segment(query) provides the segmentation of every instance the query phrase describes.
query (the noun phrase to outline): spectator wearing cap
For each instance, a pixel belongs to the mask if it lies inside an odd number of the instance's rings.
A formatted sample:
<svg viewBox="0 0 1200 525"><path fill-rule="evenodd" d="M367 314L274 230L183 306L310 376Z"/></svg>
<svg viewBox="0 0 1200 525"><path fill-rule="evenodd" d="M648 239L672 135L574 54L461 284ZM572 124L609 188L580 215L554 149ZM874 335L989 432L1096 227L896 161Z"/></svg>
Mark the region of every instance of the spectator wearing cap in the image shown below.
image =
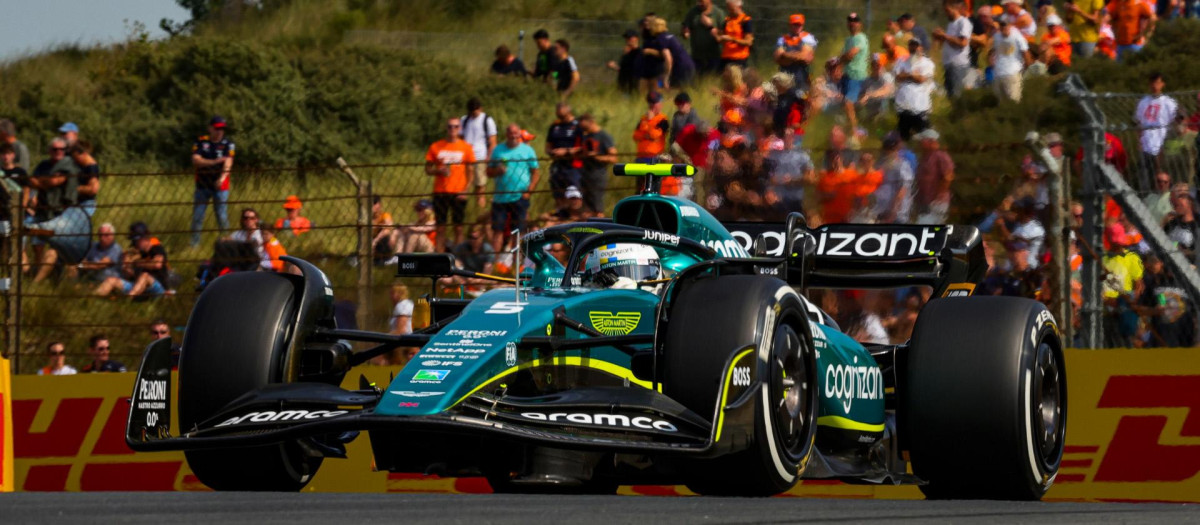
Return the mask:
<svg viewBox="0 0 1200 525"><path fill-rule="evenodd" d="M492 73L502 76L518 76L524 78L528 73L525 64L511 52L507 46L502 44L496 48L494 55L495 59L490 68Z"/></svg>
<svg viewBox="0 0 1200 525"><path fill-rule="evenodd" d="M566 188L564 194L565 199L562 206L558 207L554 212L542 215L539 219L548 226L557 224L582 221L587 219L587 213L583 201L583 195L579 188L573 186Z"/></svg>
<svg viewBox="0 0 1200 525"><path fill-rule="evenodd" d="M690 95L686 91L682 91L674 97L674 103L676 110L671 117L668 143L674 143L680 131L689 125L698 124L703 121L694 109Z"/></svg>
<svg viewBox="0 0 1200 525"><path fill-rule="evenodd" d="M998 98L1003 101L1020 102L1022 95L1022 71L1031 61L1028 40L1018 32L1013 30L1012 25L1001 17L998 24L999 30L992 37L993 86Z"/></svg>
<svg viewBox="0 0 1200 525"><path fill-rule="evenodd" d="M617 162L617 151L614 138L602 128L593 115L585 114L580 117L581 147L579 152L583 165L581 181L584 204L592 216L603 216L605 212L605 198L610 166Z"/></svg>
<svg viewBox="0 0 1200 525"><path fill-rule="evenodd" d="M666 142L670 129L670 125L667 117L662 111L662 94L657 92L651 92L646 96L647 112L641 116L639 122L632 135L636 148L636 163L659 163L659 157L666 149Z"/></svg>
<svg viewBox="0 0 1200 525"><path fill-rule="evenodd" d="M48 365L38 370L37 375L44 376L74 375L78 372L73 366L66 364L65 359L66 359L65 346L62 342L54 341L47 345L47 351Z"/></svg>
<svg viewBox="0 0 1200 525"><path fill-rule="evenodd" d="M1107 5L1105 10L1110 17L1115 39L1117 60L1123 60L1128 54L1140 52L1147 37L1152 33L1157 19L1153 9L1142 0L1111 0Z"/></svg>
<svg viewBox="0 0 1200 525"><path fill-rule="evenodd" d="M115 242L116 234L114 226L110 223L104 223L99 228L97 233L98 239L89 250L77 268L93 281L102 282L113 277L119 277L119 264L122 258L122 251L119 245Z"/></svg>
<svg viewBox="0 0 1200 525"><path fill-rule="evenodd" d="M151 236L149 229L145 223L137 222L130 226L130 237L133 249L125 252L122 256L119 276L106 279L96 288L95 295L106 296L117 290L130 297L147 296L158 296L167 292L169 277L169 265L166 251L159 240Z"/></svg>
<svg viewBox="0 0 1200 525"><path fill-rule="evenodd" d="M422 253L435 251L436 241L436 220L434 215L432 202L425 198L414 203L413 208L416 218L412 224L403 225L395 230L399 238L393 242L397 249L405 253Z"/></svg>
<svg viewBox="0 0 1200 525"><path fill-rule="evenodd" d="M10 119L0 119L0 143L6 143L12 146L15 153L15 161L16 165L28 172L32 169L32 159L28 146L18 139L16 127Z"/></svg>
<svg viewBox="0 0 1200 525"><path fill-rule="evenodd" d="M1103 266L1109 275L1105 281L1103 294L1107 301L1123 297L1127 298L1140 296L1142 291L1144 268L1143 262L1139 254L1127 248L1133 244L1123 224L1118 221L1105 226L1104 234L1108 247L1107 252L1103 259Z"/></svg>
<svg viewBox="0 0 1200 525"><path fill-rule="evenodd" d="M564 199L563 191L570 186L578 187L581 183L581 170L584 163L577 158L580 146L580 132L578 120L574 116L571 106L560 102L556 107L556 121L550 126L545 139L545 153L551 159L549 184L557 208L562 207Z"/></svg>
<svg viewBox="0 0 1200 525"><path fill-rule="evenodd" d="M883 140L883 156L881 160L882 180L875 194L874 215L879 222L905 224L910 222L913 199L915 178L912 166L901 154L902 141L898 132L890 132Z"/></svg>
<svg viewBox="0 0 1200 525"><path fill-rule="evenodd" d="M1064 27L1062 19L1056 14L1051 14L1046 17L1044 22L1047 27L1046 33L1042 35L1040 44L1049 48L1052 54L1048 61L1053 67L1053 62L1061 63L1061 67L1070 67L1072 56L1071 38L1068 32Z"/></svg>
<svg viewBox="0 0 1200 525"><path fill-rule="evenodd" d="M577 87L580 81L580 74L575 59L569 55L570 45L568 41L564 39L559 39L555 41L554 50L557 60L554 72L556 79L556 89L560 96L561 100L566 101Z"/></svg>
<svg viewBox="0 0 1200 525"><path fill-rule="evenodd" d="M81 370L82 373L92 373L127 372L126 366L120 362L110 359L111 353L111 348L109 340L104 334L96 334L89 338L89 343L88 354L92 357L92 361L86 365Z"/></svg>
<svg viewBox="0 0 1200 525"><path fill-rule="evenodd" d="M469 167L478 207L482 210L486 205L484 194L488 179L486 172L487 166L486 161L490 158L497 141L497 127L493 118L484 112L480 99L472 97L467 103L467 113L460 118L462 127L461 132L464 141L471 145L476 162Z"/></svg>
<svg viewBox="0 0 1200 525"><path fill-rule="evenodd" d="M704 74L720 73L721 65L721 50L714 33L716 26L724 21L726 14L724 10L714 4L714 0L697 0L696 4L684 16L680 33L684 40L690 40L691 55L699 73Z"/></svg>
<svg viewBox="0 0 1200 525"><path fill-rule="evenodd" d="M549 84L557 68L558 59L556 53L552 50L553 45L550 39L549 33L544 29L540 29L535 32L533 36L535 44L538 50L535 60L535 69L530 73L534 79Z"/></svg>
<svg viewBox="0 0 1200 525"><path fill-rule="evenodd" d="M73 122L66 122L57 129L60 135L59 135L66 143L68 147L72 146L78 141L80 129L78 125Z"/></svg>
<svg viewBox="0 0 1200 525"><path fill-rule="evenodd" d="M1105 0L1069 0L1063 3L1063 9L1071 43L1073 54L1085 58L1091 57L1094 53L1096 45L1099 39L1099 29L1102 24L1105 7Z"/></svg>
<svg viewBox="0 0 1200 525"><path fill-rule="evenodd" d="M510 123L506 128L506 141L496 147L487 168L487 175L495 180L495 190L491 212L492 246L503 251L514 238L512 234L513 230L523 231L527 229L526 221L533 190L539 181L540 175L536 152L521 140L521 127L515 123Z"/></svg>
<svg viewBox="0 0 1200 525"><path fill-rule="evenodd" d="M906 37L898 40L900 44L906 46L911 39L917 39L921 44L922 48L928 51L931 47L931 42L928 32L921 26L917 25L915 18L910 13L904 13L896 19L898 28Z"/></svg>
<svg viewBox="0 0 1200 525"><path fill-rule="evenodd" d="M754 41L754 31L752 19L743 9L743 0L725 0L728 13L720 27L714 27L712 33L717 41L721 46L721 70L726 69L730 65L736 65L742 68L746 67Z"/></svg>
<svg viewBox="0 0 1200 525"><path fill-rule="evenodd" d="M810 85L810 76L809 67L814 58L815 49L818 44L817 39L810 33L804 30L805 18L804 14L794 14L789 16L789 31L777 40L774 55L775 63L780 66L780 71L792 75L796 88L807 91Z"/></svg>
<svg viewBox="0 0 1200 525"><path fill-rule="evenodd" d="M463 226L467 197L465 193L469 183L468 166L473 165L477 160L472 146L460 138L462 126L459 117L446 120L446 133L445 138L435 142L427 149L425 173L434 177L432 200L438 224L438 238L450 245L450 239L446 235L446 226L453 225L455 245L463 240Z"/></svg>
<svg viewBox="0 0 1200 525"><path fill-rule="evenodd" d="M934 87L933 78L935 67L932 61L924 55L924 49L917 38L908 42L910 54L909 59L897 65L894 71L896 88L895 101L898 117L897 130L903 140L910 140L914 134L922 132L929 128L929 117L932 110L932 94Z"/></svg>
<svg viewBox="0 0 1200 525"><path fill-rule="evenodd" d="M638 90L640 63L642 55L639 35L637 31L630 29L625 31L623 36L625 44L619 61L609 61L606 65L609 69L617 71L617 85L620 90L627 93L631 93Z"/></svg>
<svg viewBox="0 0 1200 525"><path fill-rule="evenodd" d="M191 161L195 169L195 186L191 227L192 235L190 244L194 247L200 243L200 235L209 201L212 201L219 229L222 233L229 228L227 213L227 203L229 195L230 179L235 153L235 144L226 135L227 123L222 116L213 116L209 123L208 135L202 136L193 144Z"/></svg>
<svg viewBox="0 0 1200 525"><path fill-rule="evenodd" d="M312 226L311 221L307 218L300 215L302 204L301 200L295 195L288 195L282 207L285 211L285 216L276 220L273 226L277 231L282 232L286 231L295 236L301 235L310 231Z"/></svg>
<svg viewBox="0 0 1200 525"><path fill-rule="evenodd" d="M858 123L854 104L859 100L863 84L869 75L868 63L870 54L869 41L862 29L862 22L857 13L851 13L847 18L847 26L850 34L845 40L842 53L838 58L840 63L844 65L844 73L839 88L844 100L843 105L849 121L851 140L852 145L858 141Z"/></svg>
<svg viewBox="0 0 1200 525"><path fill-rule="evenodd" d="M917 224L946 224L952 193L950 188L955 176L953 161L947 153L940 148L938 133L932 129L928 129L913 137L921 143L921 153L915 175L917 191L914 200Z"/></svg>
<svg viewBox="0 0 1200 525"><path fill-rule="evenodd" d="M942 57L944 72L944 86L950 98L957 98L967 86L966 81L968 74L971 69L970 54L970 41L972 34L972 24L967 17L968 12L964 0L946 0L943 7L950 22L944 30L940 28L934 30L933 38L943 44Z"/></svg>

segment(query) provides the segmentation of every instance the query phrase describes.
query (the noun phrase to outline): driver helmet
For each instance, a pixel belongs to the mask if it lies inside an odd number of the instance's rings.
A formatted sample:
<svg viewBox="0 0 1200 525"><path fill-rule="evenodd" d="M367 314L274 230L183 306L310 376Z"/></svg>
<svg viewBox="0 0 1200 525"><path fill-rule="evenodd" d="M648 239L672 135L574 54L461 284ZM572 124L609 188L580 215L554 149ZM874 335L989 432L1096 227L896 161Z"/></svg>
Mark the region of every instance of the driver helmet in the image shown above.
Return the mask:
<svg viewBox="0 0 1200 525"><path fill-rule="evenodd" d="M585 261L584 277L586 281L606 287L637 287L636 282L659 279L663 273L658 253L652 247L640 244L624 243L602 245L594 249L589 253Z"/></svg>

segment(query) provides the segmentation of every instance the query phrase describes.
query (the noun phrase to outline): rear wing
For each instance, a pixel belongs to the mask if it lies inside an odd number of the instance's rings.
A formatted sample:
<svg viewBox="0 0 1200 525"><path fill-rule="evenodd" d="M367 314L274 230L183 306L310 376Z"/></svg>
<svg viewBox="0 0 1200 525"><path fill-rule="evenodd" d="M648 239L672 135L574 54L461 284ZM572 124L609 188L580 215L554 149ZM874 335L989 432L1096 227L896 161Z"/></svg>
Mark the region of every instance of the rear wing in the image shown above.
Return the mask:
<svg viewBox="0 0 1200 525"><path fill-rule="evenodd" d="M925 225L831 224L812 229L803 226L803 219L796 214L797 219L792 220L793 242L788 244L788 223L727 222L723 224L748 252L757 257L785 259L788 282L797 286L819 288L886 288L919 285L933 286L935 297L954 295L970 295L987 273L979 229L971 226Z"/></svg>

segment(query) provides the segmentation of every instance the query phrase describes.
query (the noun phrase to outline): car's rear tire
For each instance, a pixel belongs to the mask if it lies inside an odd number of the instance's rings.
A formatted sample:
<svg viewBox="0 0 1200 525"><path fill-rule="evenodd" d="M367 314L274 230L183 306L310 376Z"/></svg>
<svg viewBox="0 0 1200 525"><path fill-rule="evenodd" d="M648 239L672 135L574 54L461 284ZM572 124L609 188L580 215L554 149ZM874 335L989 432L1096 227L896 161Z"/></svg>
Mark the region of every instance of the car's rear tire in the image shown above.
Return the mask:
<svg viewBox="0 0 1200 525"><path fill-rule="evenodd" d="M906 379L901 394L901 424L915 474L929 483L920 488L929 499L988 499L1039 500L1052 484L1062 457L1067 412L1066 379L1061 343L1054 320L1041 302L1011 297L943 298L929 302L918 317L907 359Z"/></svg>
<svg viewBox="0 0 1200 525"><path fill-rule="evenodd" d="M192 311L183 340L179 366L179 418L181 430L185 432L209 418L235 398L269 384L285 382L284 360L291 322L295 318L297 278L269 272L246 272L230 274L214 280L201 295ZM306 485L320 466L323 458L306 455L297 441L274 445L245 448L187 451L185 456L192 471L202 483L215 490L263 491L297 491Z"/></svg>
<svg viewBox="0 0 1200 525"><path fill-rule="evenodd" d="M785 492L795 485L813 447L818 398L815 358L808 321L799 296L783 281L765 276L735 275L705 278L686 283L676 298L663 336L662 391L705 419L717 413L720 392L729 372L725 367L738 351L753 346L756 365L752 385L753 434L746 449L712 459L688 461L679 465L691 490L700 494L732 496L767 496Z"/></svg>

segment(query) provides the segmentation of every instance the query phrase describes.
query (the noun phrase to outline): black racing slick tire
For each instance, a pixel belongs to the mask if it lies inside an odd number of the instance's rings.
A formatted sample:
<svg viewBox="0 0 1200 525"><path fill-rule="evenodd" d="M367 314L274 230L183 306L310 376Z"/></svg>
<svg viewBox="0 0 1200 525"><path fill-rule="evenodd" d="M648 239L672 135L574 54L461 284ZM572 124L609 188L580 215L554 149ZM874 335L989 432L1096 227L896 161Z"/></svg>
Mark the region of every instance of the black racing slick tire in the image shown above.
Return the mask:
<svg viewBox="0 0 1200 525"><path fill-rule="evenodd" d="M748 387L738 396L744 400L743 421L725 421L717 446L733 448L730 453L710 459L690 460L679 464L687 486L695 493L724 496L769 496L784 492L795 486L811 452L815 435L818 395L815 358L810 329L800 297L784 281L768 276L730 275L683 282L663 332L661 382L664 393L720 427L719 412L736 401L732 395L720 400L723 388L740 381ZM747 363L746 367L730 367L730 363Z"/></svg>
<svg viewBox="0 0 1200 525"><path fill-rule="evenodd" d="M906 362L905 380L900 391L900 422L903 442L908 446L914 474L928 483L920 488L929 499L979 499L1040 500L1053 482L1062 459L1067 415L1067 388L1062 346L1055 321L1044 305L1033 300L1011 297L967 297L938 299L928 303L917 319Z"/></svg>
<svg viewBox="0 0 1200 525"><path fill-rule="evenodd" d="M192 311L184 336L179 365L179 422L184 432L213 416L228 403L241 395L269 384L286 382L284 366L287 341L296 309L297 278L271 272L230 273L213 281L200 296ZM216 491L298 491L306 485L320 466L322 458L305 454L297 441L282 444L245 448L186 451L185 456L192 471L202 483Z"/></svg>

